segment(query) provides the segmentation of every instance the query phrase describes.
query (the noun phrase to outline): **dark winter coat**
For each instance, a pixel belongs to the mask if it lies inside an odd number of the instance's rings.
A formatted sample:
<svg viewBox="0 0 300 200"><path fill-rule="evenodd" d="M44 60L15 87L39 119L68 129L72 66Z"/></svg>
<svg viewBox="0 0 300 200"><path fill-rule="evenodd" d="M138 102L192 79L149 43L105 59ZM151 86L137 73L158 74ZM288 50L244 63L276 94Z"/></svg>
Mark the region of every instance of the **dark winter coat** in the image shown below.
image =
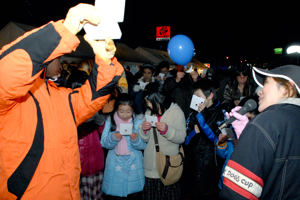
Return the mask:
<svg viewBox="0 0 300 200"><path fill-rule="evenodd" d="M299 168L300 164L300 127L299 123L300 119L300 98L287 99L277 104L268 107L247 124L232 155L225 168L223 175L224 180L223 189L220 195L221 199L233 199L237 200L252 199L280 199L284 200L299 199L300 193L300 172Z"/></svg>
<svg viewBox="0 0 300 200"><path fill-rule="evenodd" d="M221 172L223 161L221 158L216 155L214 143L215 139L219 135L218 126L224 119L224 115L220 107L219 103L215 104L199 113L195 111L191 113L187 123L187 134L192 134L194 130L194 125L198 124L200 132L193 137L192 138L188 145L184 145L186 157L184 169L184 178L187 181L186 186L186 192L190 199L203 198L207 198L214 199L216 194L218 193L218 182Z"/></svg>

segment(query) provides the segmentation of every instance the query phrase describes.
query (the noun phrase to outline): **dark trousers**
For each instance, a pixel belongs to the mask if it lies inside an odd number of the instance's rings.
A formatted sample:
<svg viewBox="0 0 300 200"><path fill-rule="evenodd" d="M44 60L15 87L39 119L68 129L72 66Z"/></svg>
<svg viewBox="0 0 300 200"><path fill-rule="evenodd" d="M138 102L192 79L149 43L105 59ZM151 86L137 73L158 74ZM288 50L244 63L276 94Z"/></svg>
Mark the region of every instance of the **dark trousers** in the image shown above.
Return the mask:
<svg viewBox="0 0 300 200"><path fill-rule="evenodd" d="M142 198L142 192L140 192L136 193L130 194L126 197L121 197L106 195L104 199L107 200L141 200Z"/></svg>

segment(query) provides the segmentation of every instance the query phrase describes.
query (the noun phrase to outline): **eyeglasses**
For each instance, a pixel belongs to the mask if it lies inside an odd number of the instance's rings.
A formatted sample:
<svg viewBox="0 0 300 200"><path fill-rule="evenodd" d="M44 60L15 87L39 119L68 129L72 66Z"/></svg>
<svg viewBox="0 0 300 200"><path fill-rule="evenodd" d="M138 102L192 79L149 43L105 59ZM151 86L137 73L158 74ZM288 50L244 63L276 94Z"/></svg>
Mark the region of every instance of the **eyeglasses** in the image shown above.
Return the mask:
<svg viewBox="0 0 300 200"><path fill-rule="evenodd" d="M168 72L168 70L164 71L160 71L160 73L167 74Z"/></svg>
<svg viewBox="0 0 300 200"><path fill-rule="evenodd" d="M245 79L249 76L248 75L244 76L242 73L241 75L237 76L237 78L241 79Z"/></svg>

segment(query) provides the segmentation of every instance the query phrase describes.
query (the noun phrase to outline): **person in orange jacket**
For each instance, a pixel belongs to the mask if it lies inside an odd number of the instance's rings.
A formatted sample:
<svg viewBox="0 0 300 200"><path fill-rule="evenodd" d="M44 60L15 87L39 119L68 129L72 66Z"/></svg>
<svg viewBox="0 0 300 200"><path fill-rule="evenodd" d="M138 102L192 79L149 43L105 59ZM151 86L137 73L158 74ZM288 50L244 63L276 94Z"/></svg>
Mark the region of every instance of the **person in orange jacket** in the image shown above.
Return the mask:
<svg viewBox="0 0 300 200"><path fill-rule="evenodd" d="M66 19L50 23L26 33L0 50L0 199L23 199L55 199L59 200L70 199L80 200L79 181L81 168L76 127L94 115L105 103L109 97L110 91L120 78L124 69L114 56L116 49L112 40L100 41L91 40L88 36L84 37L92 47L95 54L95 62L90 76L83 86L74 90L62 87L57 87L53 80L59 76L60 68L58 57L64 54L69 53L79 45L79 39L75 36L81 29L83 24L88 21L94 24L100 23L100 18L95 14L97 10L93 5L79 4L69 10Z"/></svg>

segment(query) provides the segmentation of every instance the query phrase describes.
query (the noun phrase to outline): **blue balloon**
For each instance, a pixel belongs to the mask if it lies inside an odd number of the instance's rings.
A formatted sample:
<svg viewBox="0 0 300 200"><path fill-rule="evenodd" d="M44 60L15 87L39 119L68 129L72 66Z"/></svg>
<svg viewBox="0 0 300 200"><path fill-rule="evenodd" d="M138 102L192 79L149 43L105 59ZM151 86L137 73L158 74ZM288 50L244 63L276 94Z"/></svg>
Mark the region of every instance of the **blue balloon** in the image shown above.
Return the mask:
<svg viewBox="0 0 300 200"><path fill-rule="evenodd" d="M185 65L189 63L193 57L194 53L194 45L191 39L184 35L180 34L171 38L168 44L167 50L170 57L174 62L180 65Z"/></svg>

